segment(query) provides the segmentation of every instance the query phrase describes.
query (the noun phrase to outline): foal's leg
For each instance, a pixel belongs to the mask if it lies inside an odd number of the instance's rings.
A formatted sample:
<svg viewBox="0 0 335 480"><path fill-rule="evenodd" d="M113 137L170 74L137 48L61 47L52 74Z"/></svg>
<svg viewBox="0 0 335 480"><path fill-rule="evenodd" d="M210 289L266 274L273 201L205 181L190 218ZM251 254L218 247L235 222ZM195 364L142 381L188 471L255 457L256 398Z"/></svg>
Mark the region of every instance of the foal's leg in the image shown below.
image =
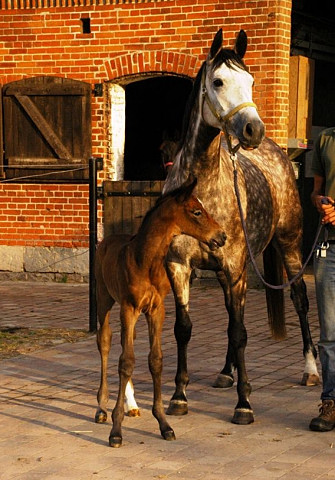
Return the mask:
<svg viewBox="0 0 335 480"><path fill-rule="evenodd" d="M109 312L115 302L109 295L107 291L104 292L107 294L103 296L101 291L97 290L97 295L98 315L100 327L97 333L97 344L101 359L101 371L100 386L97 394L98 406L95 416L95 423L105 423L107 420L107 407L109 396L107 378L108 358L111 346L112 334L109 324Z"/></svg>
<svg viewBox="0 0 335 480"><path fill-rule="evenodd" d="M140 312L135 312L133 307L126 306L122 305L120 314L121 324L121 338L122 352L119 359L119 388L117 400L112 416L113 426L109 438L109 445L112 447L120 447L122 443L122 436L121 427L124 416L124 409L125 393L127 384L130 380L133 372L135 362L134 349L134 339L135 325Z"/></svg>
<svg viewBox="0 0 335 480"><path fill-rule="evenodd" d="M140 415L140 411L135 399L134 392L134 388L132 380L130 379L127 384L125 394L125 404L124 406L126 415L132 417L139 417Z"/></svg>
<svg viewBox="0 0 335 480"><path fill-rule="evenodd" d="M247 343L247 332L244 323L244 311L246 296L246 268L238 281L228 285L228 282L224 282L222 277L222 284L225 284L225 297L226 307L229 315L228 336L229 346L228 350L236 361L237 375L238 373L237 383L238 403L237 403L232 421L233 423L246 425L254 421L253 411L250 404L249 399L251 392L251 385L248 379L245 363L245 350Z"/></svg>
<svg viewBox="0 0 335 480"><path fill-rule="evenodd" d="M162 362L161 336L165 313L163 304L156 312L151 314L146 314L146 317L148 325L150 344L150 351L148 359L149 367L152 376L153 384L153 405L152 412L159 424L161 435L166 440L175 440L175 435L173 430L167 422L165 415L161 391Z"/></svg>
<svg viewBox="0 0 335 480"><path fill-rule="evenodd" d="M176 308L176 319L174 329L175 336L177 343L177 370L175 379L176 389L171 399L166 413L170 415L183 415L188 413L188 409L186 393L186 388L189 382L189 378L187 368L187 349L188 343L191 337L192 325L189 315L189 284L191 272L191 267L168 261L166 267L174 295Z"/></svg>

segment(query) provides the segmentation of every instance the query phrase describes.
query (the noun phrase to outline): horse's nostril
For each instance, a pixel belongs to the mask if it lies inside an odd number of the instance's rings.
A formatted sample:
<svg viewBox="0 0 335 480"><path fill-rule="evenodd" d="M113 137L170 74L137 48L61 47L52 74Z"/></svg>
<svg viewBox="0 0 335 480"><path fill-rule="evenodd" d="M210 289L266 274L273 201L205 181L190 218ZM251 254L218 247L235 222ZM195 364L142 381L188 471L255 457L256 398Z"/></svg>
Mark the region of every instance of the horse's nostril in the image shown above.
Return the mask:
<svg viewBox="0 0 335 480"><path fill-rule="evenodd" d="M251 123L247 123L245 126L244 131L245 137L247 137L251 138L253 135L253 128Z"/></svg>

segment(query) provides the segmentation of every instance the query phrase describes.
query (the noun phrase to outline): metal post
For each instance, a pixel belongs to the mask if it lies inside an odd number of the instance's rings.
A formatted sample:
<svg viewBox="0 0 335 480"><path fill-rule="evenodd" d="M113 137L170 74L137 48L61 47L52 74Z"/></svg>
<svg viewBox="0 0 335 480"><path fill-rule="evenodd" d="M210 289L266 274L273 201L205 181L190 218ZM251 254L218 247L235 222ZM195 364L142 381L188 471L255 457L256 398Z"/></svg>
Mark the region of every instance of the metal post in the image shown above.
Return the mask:
<svg viewBox="0 0 335 480"><path fill-rule="evenodd" d="M96 282L94 270L96 246L97 244L97 202L98 198L97 193L97 171L102 169L102 158L90 158L89 161L89 331L94 333L97 329L97 315L96 292Z"/></svg>

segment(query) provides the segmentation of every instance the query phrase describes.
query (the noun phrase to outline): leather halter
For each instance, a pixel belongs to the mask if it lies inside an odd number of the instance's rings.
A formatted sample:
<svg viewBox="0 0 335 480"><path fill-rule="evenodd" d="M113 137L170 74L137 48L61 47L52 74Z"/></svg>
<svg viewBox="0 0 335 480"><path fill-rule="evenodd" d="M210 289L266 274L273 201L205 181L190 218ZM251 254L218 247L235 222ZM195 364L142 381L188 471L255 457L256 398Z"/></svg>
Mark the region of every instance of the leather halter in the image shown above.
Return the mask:
<svg viewBox="0 0 335 480"><path fill-rule="evenodd" d="M203 110L205 100L211 112L217 119L220 123L226 139L229 152L232 155L234 155L240 147L240 143L239 143L233 147L232 144L232 136L228 132L227 124L229 119L233 116L239 111L244 108L249 107L257 108L256 104L252 102L245 102L235 107L229 112L226 115L221 105L215 97L210 98L208 91L205 84L206 76L206 63L203 69L201 82L202 94L202 114Z"/></svg>

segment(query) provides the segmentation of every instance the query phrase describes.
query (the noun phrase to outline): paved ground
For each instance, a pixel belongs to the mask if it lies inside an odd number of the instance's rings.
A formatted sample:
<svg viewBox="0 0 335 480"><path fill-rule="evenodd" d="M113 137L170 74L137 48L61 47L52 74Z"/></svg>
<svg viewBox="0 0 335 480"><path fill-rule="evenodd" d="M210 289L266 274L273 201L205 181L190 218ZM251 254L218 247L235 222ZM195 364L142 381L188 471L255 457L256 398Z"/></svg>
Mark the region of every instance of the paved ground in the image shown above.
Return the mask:
<svg viewBox="0 0 335 480"><path fill-rule="evenodd" d="M191 379L188 389L189 415L169 418L177 437L176 442L166 442L160 437L157 423L151 414L152 387L147 365L148 344L145 323L142 317L137 331L135 385L142 416L138 418L125 418L123 427L124 445L119 449L109 448L107 443L111 424L99 425L93 422L96 404L96 392L99 380L99 361L94 336L74 344L64 344L0 362L0 480L95 480L198 479L215 480L246 479L251 480L279 478L283 480L335 479L335 431L324 433L309 432L308 426L310 419L317 414L321 387L300 387L303 370L302 348L298 322L287 293L287 318L289 338L281 343L271 341L267 327L264 291L249 290L246 308L246 323L250 337L246 354L249 376L254 389L251 398L255 414L255 424L240 426L230 423L237 397L235 387L227 391L213 389L211 385L222 365L225 353L227 320L220 288L194 287L192 292L191 312L194 324L193 335L189 350L189 368ZM0 326L68 327L79 328L88 327L88 285L2 282L0 286L1 310ZM166 405L173 391L175 367L175 344L173 336L174 306L171 295L167 299L167 317L164 332L164 401ZM116 309L112 319L115 330L110 366L111 386L111 409L114 404L117 387L117 359L120 351ZM319 336L312 276L306 276L311 306L310 322L314 340Z"/></svg>

